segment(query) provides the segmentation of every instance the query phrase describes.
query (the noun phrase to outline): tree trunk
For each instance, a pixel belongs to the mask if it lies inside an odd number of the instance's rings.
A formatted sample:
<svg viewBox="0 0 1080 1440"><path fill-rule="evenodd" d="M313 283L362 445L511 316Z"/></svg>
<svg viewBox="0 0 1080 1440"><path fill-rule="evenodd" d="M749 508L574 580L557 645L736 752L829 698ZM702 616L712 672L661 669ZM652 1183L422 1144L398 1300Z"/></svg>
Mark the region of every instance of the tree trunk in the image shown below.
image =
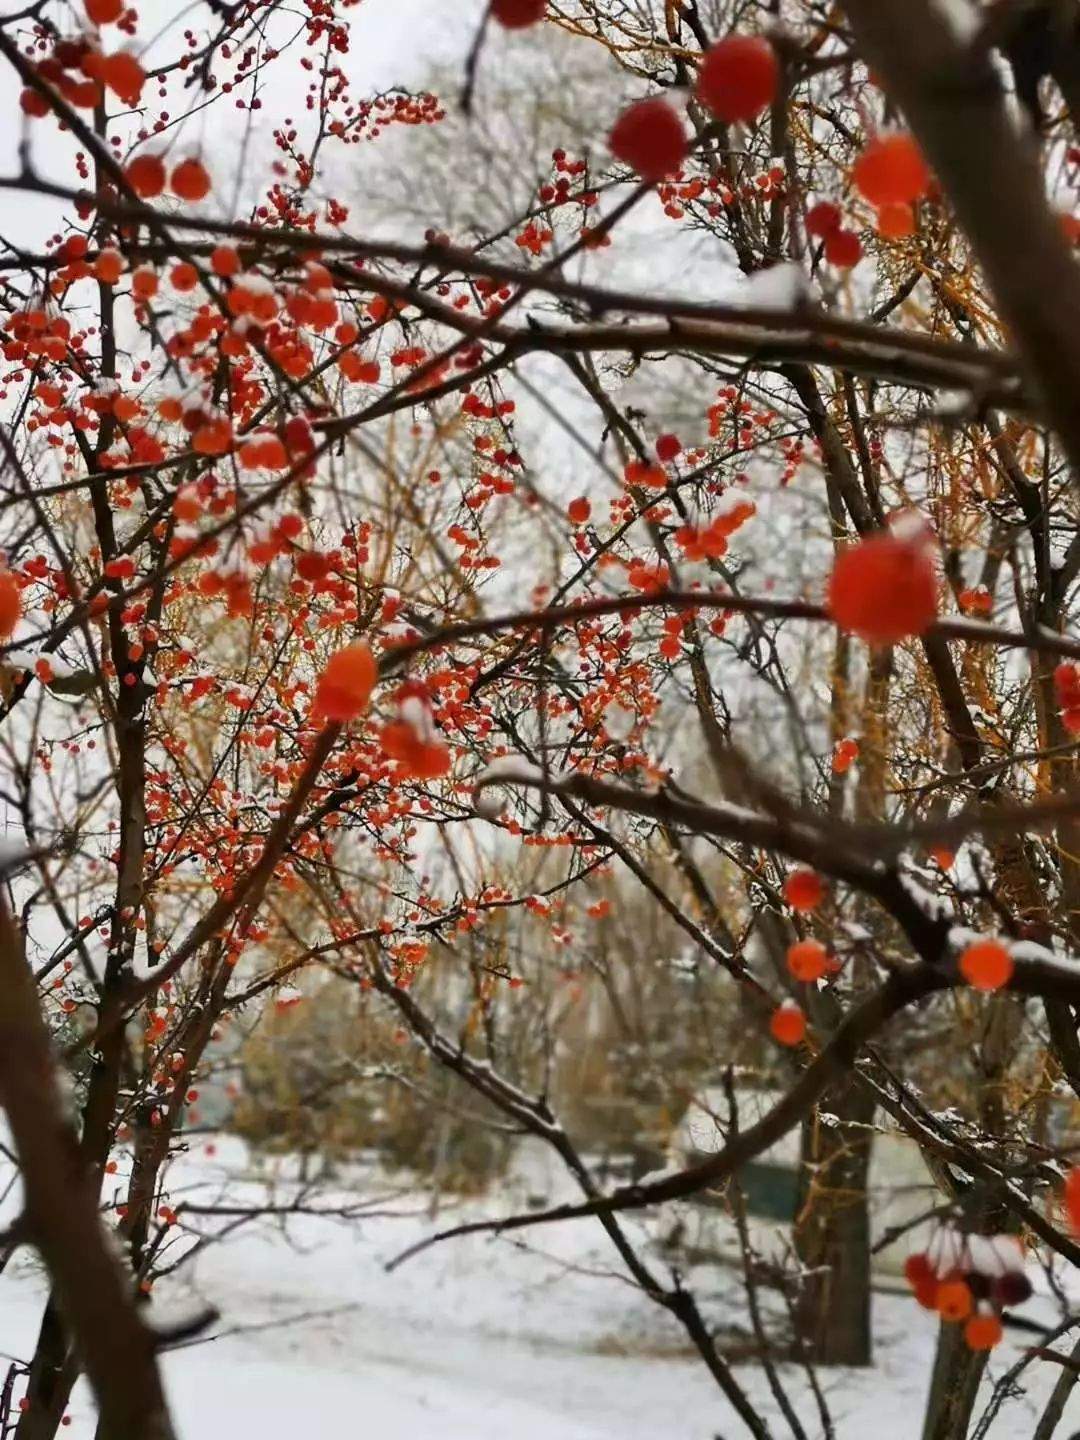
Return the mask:
<svg viewBox="0 0 1080 1440"><path fill-rule="evenodd" d="M982 1373L986 1363L987 1352L973 1352L964 1342L962 1325L941 1322L921 1440L965 1440Z"/></svg>
<svg viewBox="0 0 1080 1440"><path fill-rule="evenodd" d="M829 1091L804 1127L801 1191L795 1226L795 1247L802 1263L810 1273L805 1277L794 1314L802 1344L813 1363L858 1366L870 1365L872 1352L870 1272L870 1234L867 1188L873 1133L874 1099L864 1088L849 1080ZM822 1124L821 1115L835 1116L838 1123Z"/></svg>

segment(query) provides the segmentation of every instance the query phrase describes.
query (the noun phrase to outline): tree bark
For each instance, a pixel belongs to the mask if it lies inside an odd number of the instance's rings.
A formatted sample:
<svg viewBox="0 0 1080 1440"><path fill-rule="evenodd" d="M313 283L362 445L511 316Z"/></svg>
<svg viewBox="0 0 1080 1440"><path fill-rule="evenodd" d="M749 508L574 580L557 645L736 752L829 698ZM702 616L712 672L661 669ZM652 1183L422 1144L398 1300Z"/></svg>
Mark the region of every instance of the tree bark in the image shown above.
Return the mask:
<svg viewBox="0 0 1080 1440"><path fill-rule="evenodd" d="M922 1440L965 1440L981 1377L986 1364L987 1352L974 1352L964 1342L962 1325L941 1322L922 1435Z"/></svg>
<svg viewBox="0 0 1080 1440"><path fill-rule="evenodd" d="M131 1286L102 1230L97 1205L97 1189L61 1100L52 1061L49 1035L39 1009L35 984L24 957L21 939L4 901L0 896L0 1104L6 1112L22 1175L26 1226L48 1267L61 1313L95 1390L104 1432L112 1440L174 1440L155 1355L155 1339L140 1321Z"/></svg>
<svg viewBox="0 0 1080 1440"><path fill-rule="evenodd" d="M867 1188L873 1136L874 1096L850 1078L828 1091L811 1117L804 1123L802 1185L794 1233L796 1253L808 1271L794 1313L803 1348L815 1364L867 1366L872 1360L870 1233ZM838 1123L822 1123L822 1115L835 1116Z"/></svg>

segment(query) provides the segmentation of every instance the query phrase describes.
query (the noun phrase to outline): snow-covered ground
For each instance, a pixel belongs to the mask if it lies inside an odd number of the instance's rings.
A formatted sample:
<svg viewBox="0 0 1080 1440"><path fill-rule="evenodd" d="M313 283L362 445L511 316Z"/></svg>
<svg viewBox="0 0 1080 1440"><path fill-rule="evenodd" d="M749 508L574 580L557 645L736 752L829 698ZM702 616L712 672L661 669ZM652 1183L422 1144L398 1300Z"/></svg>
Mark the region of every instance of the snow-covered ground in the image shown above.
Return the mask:
<svg viewBox="0 0 1080 1440"><path fill-rule="evenodd" d="M169 1353L165 1366L182 1440L251 1436L263 1440L369 1435L388 1440L709 1440L746 1433L671 1320L624 1279L595 1221L528 1231L521 1243L481 1236L452 1240L421 1254L389 1275L383 1265L419 1236L482 1213L501 1214L523 1203L525 1189L511 1181L481 1202L444 1203L433 1219L425 1197L375 1186L368 1176L360 1191L321 1193L310 1202L324 1207L372 1197L381 1214L343 1222L306 1216L288 1222L261 1220L208 1247L176 1277L159 1283L155 1313L174 1317L200 1300L217 1306L222 1318L196 1342ZM918 1436L934 1345L934 1320L904 1295L879 1295L875 1302L876 1365L869 1372L825 1371L820 1376L840 1439L909 1440ZM291 1181L259 1182L241 1145L225 1141L173 1169L170 1203L283 1203L297 1194ZM41 1281L24 1266L0 1277L0 1352L24 1357L36 1331ZM1024 1376L1027 1395L1006 1405L989 1434L996 1440L1029 1435L1060 1368L1037 1362ZM712 1316L740 1329L746 1325L733 1276L701 1266L689 1277ZM758 1368L742 1363L736 1373L780 1438L789 1434ZM814 1405L795 1366L781 1368L809 1437L822 1433ZM71 1407L73 1440L90 1440L94 1427L88 1396L80 1390ZM992 1356L990 1377L998 1377L1021 1353L1011 1340ZM1080 1394L1076 1396L1057 1435L1065 1440L1080 1426ZM1054 1322L1049 1302L1034 1301L1024 1313Z"/></svg>

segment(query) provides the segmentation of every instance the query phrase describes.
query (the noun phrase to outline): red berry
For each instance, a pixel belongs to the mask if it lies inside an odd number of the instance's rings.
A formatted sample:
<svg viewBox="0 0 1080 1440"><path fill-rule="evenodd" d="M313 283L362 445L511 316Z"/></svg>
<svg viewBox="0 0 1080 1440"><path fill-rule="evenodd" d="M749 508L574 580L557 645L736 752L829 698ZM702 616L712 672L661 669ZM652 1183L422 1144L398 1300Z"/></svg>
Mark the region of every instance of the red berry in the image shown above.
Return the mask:
<svg viewBox="0 0 1080 1440"><path fill-rule="evenodd" d="M916 141L908 132L890 132L878 135L869 141L856 161L852 173L853 182L862 195L874 205L880 207L890 204L909 204L924 194L930 182L930 173Z"/></svg>
<svg viewBox="0 0 1080 1440"><path fill-rule="evenodd" d="M923 633L935 621L937 613L937 580L931 552L923 540L913 542L884 531L839 551L828 586L827 609L839 627L877 646L887 646Z"/></svg>
<svg viewBox="0 0 1080 1440"><path fill-rule="evenodd" d="M192 156L178 163L172 172L170 183L173 193L183 200L193 203L200 201L209 194L211 186L209 174L201 162Z"/></svg>
<svg viewBox="0 0 1080 1440"><path fill-rule="evenodd" d="M35 89L28 87L20 92L20 106L24 114L32 117L39 118L48 114L50 108L47 100Z"/></svg>
<svg viewBox="0 0 1080 1440"><path fill-rule="evenodd" d="M577 497L570 502L567 508L568 518L575 524L585 524L591 516L591 506L589 500L584 497Z"/></svg>
<svg viewBox="0 0 1080 1440"><path fill-rule="evenodd" d="M935 1278L934 1271L925 1253L920 1252L909 1255L905 1261L904 1270L905 1276L913 1288Z"/></svg>
<svg viewBox="0 0 1080 1440"><path fill-rule="evenodd" d="M1001 1341L1003 1334L1003 1327L1000 1317L991 1311L977 1314L968 1319L964 1331L964 1339L969 1348L975 1351L991 1350Z"/></svg>
<svg viewBox="0 0 1080 1440"><path fill-rule="evenodd" d="M1011 978L1014 970L1014 962L1007 948L995 940L976 941L966 948L960 958L959 967L963 976L973 988L986 991L996 990L1006 985Z"/></svg>
<svg viewBox="0 0 1080 1440"><path fill-rule="evenodd" d="M876 229L879 236L884 239L899 239L908 237L915 232L915 220L911 205L904 202L890 202L883 205L878 212Z"/></svg>
<svg viewBox="0 0 1080 1440"><path fill-rule="evenodd" d="M140 198L146 199L156 197L164 191L167 177L164 161L159 154L144 153L133 158L125 168L125 175L131 187Z"/></svg>
<svg viewBox="0 0 1080 1440"><path fill-rule="evenodd" d="M807 212L805 224L807 234L815 238L825 239L840 227L842 216L838 206L828 201L819 201Z"/></svg>
<svg viewBox="0 0 1080 1440"><path fill-rule="evenodd" d="M682 121L671 105L663 97L652 97L635 103L620 116L610 133L609 146L612 154L619 160L635 169L644 180L656 182L677 171L687 155L688 145Z"/></svg>
<svg viewBox="0 0 1080 1440"><path fill-rule="evenodd" d="M791 1000L783 1002L773 1013L770 1022L770 1033L777 1042L788 1047L799 1045L806 1033L806 1018L801 1008Z"/></svg>
<svg viewBox="0 0 1080 1440"><path fill-rule="evenodd" d="M22 612L21 589L15 577L8 570L0 570L0 639L8 639L14 631Z"/></svg>
<svg viewBox="0 0 1080 1440"><path fill-rule="evenodd" d="M811 911L817 908L824 898L826 889L824 880L816 871L806 868L793 870L786 878L783 885L783 895L788 904L797 911Z"/></svg>
<svg viewBox="0 0 1080 1440"><path fill-rule="evenodd" d="M1074 1166L1066 1178L1064 1193L1065 1208L1072 1228L1076 1233L1080 1234L1080 1166Z"/></svg>
<svg viewBox="0 0 1080 1440"><path fill-rule="evenodd" d="M146 80L146 74L136 56L128 51L121 51L100 58L96 75L124 104L134 107L139 103Z"/></svg>
<svg viewBox="0 0 1080 1440"><path fill-rule="evenodd" d="M659 460L663 463L669 463L675 460L680 454L682 450L681 443L674 434L664 434L657 438L655 449Z"/></svg>
<svg viewBox="0 0 1080 1440"><path fill-rule="evenodd" d="M211 255L211 267L214 273L220 277L228 278L237 274L240 269L240 256L234 247L230 245L222 245L215 248Z"/></svg>
<svg viewBox="0 0 1080 1440"><path fill-rule="evenodd" d="M852 268L857 265L862 256L862 246L858 235L853 231L838 227L826 237L824 245L824 254L827 261L838 268Z"/></svg>
<svg viewBox="0 0 1080 1440"><path fill-rule="evenodd" d="M491 0L490 11L492 18L508 29L516 29L525 28L542 20L545 16L547 9L547 0Z"/></svg>
<svg viewBox="0 0 1080 1440"><path fill-rule="evenodd" d="M312 714L317 718L342 723L356 719L366 708L378 677L378 668L370 648L365 642L357 642L338 651L331 656L319 678Z"/></svg>
<svg viewBox="0 0 1080 1440"><path fill-rule="evenodd" d="M124 0L85 0L85 6L88 19L95 25L102 25L116 22L122 16L125 7Z"/></svg>
<svg viewBox="0 0 1080 1440"><path fill-rule="evenodd" d="M999 1305L1011 1307L1025 1303L1031 1296L1033 1288L1026 1274L1016 1270L996 1277L993 1283L994 1297Z"/></svg>
<svg viewBox="0 0 1080 1440"><path fill-rule="evenodd" d="M777 92L779 77L779 68L775 52L767 40L759 36L731 35L712 47L703 58L697 79L696 92L701 101L717 118L726 123L752 120L771 104Z"/></svg>
<svg viewBox="0 0 1080 1440"><path fill-rule="evenodd" d="M826 948L812 938L791 945L787 952L787 964L790 974L798 981L808 983L814 982L826 974L828 969L828 958Z"/></svg>
<svg viewBox="0 0 1080 1440"><path fill-rule="evenodd" d="M939 1286L937 1296L937 1309L945 1321L957 1322L966 1318L971 1313L973 1296L968 1285L963 1279L947 1280Z"/></svg>

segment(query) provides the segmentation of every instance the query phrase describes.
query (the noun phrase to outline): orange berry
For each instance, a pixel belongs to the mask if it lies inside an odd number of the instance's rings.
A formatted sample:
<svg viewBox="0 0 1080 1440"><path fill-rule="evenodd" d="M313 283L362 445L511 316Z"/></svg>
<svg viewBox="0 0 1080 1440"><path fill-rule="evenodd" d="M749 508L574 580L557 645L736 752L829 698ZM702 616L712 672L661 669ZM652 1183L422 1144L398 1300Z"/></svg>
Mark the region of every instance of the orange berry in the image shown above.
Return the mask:
<svg viewBox="0 0 1080 1440"><path fill-rule="evenodd" d="M856 635L873 645L886 646L923 633L937 618L937 579L931 553L926 543L909 541L889 532L878 533L839 551L828 586L827 608L840 629Z"/></svg>
<svg viewBox="0 0 1080 1440"><path fill-rule="evenodd" d="M696 83L696 95L711 113L725 123L752 120L772 103L778 89L779 69L776 55L770 43L761 36L731 35L709 49L703 57Z"/></svg>
<svg viewBox="0 0 1080 1440"><path fill-rule="evenodd" d="M146 74L137 58L128 51L121 51L112 55L102 57L99 67L99 77L110 90L124 103L133 107L139 103L146 80Z"/></svg>
<svg viewBox="0 0 1080 1440"><path fill-rule="evenodd" d="M782 891L784 898L793 909L806 912L814 910L821 904L826 892L825 882L815 870L802 868L791 872L784 881Z"/></svg>
<svg viewBox="0 0 1080 1440"><path fill-rule="evenodd" d="M869 141L856 161L852 173L853 182L862 195L873 205L880 207L891 204L909 204L925 193L930 181L930 173L917 142L908 132L895 131L880 134Z"/></svg>
<svg viewBox="0 0 1080 1440"><path fill-rule="evenodd" d="M915 224L914 213L911 206L904 202L889 202L879 209L877 219L877 234L884 239L899 239L908 237L915 232Z"/></svg>
<svg viewBox="0 0 1080 1440"><path fill-rule="evenodd" d="M825 947L815 940L808 939L793 944L787 951L787 964L790 974L798 981L809 983L816 981L828 972L828 955Z"/></svg>
<svg viewBox="0 0 1080 1440"><path fill-rule="evenodd" d="M770 1022L770 1033L777 1042L785 1046L793 1047L801 1043L805 1035L807 1026L806 1018L801 1008L792 1001L785 1001L773 1012Z"/></svg>
<svg viewBox="0 0 1080 1440"><path fill-rule="evenodd" d="M107 285L114 285L122 273L124 268L123 258L119 252L113 249L106 249L100 253L94 265L94 274L101 283Z"/></svg>
<svg viewBox="0 0 1080 1440"><path fill-rule="evenodd" d="M173 504L173 514L178 521L191 522L198 520L203 515L203 507L197 491L194 486L186 486L177 491Z"/></svg>
<svg viewBox="0 0 1080 1440"><path fill-rule="evenodd" d="M1007 948L999 942L993 940L977 941L966 948L959 960L959 968L963 976L972 987L984 991L995 991L1008 983L1014 971L1014 962Z"/></svg>
<svg viewBox="0 0 1080 1440"><path fill-rule="evenodd" d="M591 516L591 505L588 499L583 497L577 497L570 502L567 508L568 518L575 524L585 524Z"/></svg>
<svg viewBox="0 0 1080 1440"><path fill-rule="evenodd" d="M845 738L837 743L833 755L831 765L834 774L845 774L851 767L858 755L859 748L858 742L850 738Z"/></svg>
<svg viewBox="0 0 1080 1440"><path fill-rule="evenodd" d="M333 722L344 723L355 719L365 710L378 678L378 668L370 647L364 642L356 642L332 655L319 678L312 712L314 717Z"/></svg>
<svg viewBox="0 0 1080 1440"><path fill-rule="evenodd" d="M173 170L170 180L171 189L176 196L190 203L197 203L209 194L211 187L210 177L206 169L198 159L189 157L178 164Z"/></svg>
<svg viewBox="0 0 1080 1440"><path fill-rule="evenodd" d="M22 613L21 589L14 575L6 569L0 569L0 638L6 640L11 636Z"/></svg>
<svg viewBox="0 0 1080 1440"><path fill-rule="evenodd" d="M380 737L382 748L387 757L397 762L398 772L403 778L432 779L440 778L449 771L451 763L450 753L445 744L437 740L423 740L410 725L400 721L391 723L384 728Z"/></svg>
<svg viewBox="0 0 1080 1440"><path fill-rule="evenodd" d="M169 275L170 283L175 290L181 293L191 292L196 287L199 278L198 273L194 266L188 262L182 261L174 265Z"/></svg>
<svg viewBox="0 0 1080 1440"><path fill-rule="evenodd" d="M973 1300L970 1288L964 1280L958 1279L945 1281L939 1285L937 1295L937 1309L945 1321L957 1322L966 1318L971 1313Z"/></svg>
<svg viewBox="0 0 1080 1440"><path fill-rule="evenodd" d="M145 301L152 299L157 294L159 287L159 281L155 272L148 267L142 266L131 274L131 291L135 299Z"/></svg>
<svg viewBox="0 0 1080 1440"><path fill-rule="evenodd" d="M947 870L951 868L955 861L955 852L943 846L932 846L929 853L934 860L942 870Z"/></svg>
<svg viewBox="0 0 1080 1440"><path fill-rule="evenodd" d="M167 177L166 167L160 154L144 153L133 158L125 168L125 175L130 186L140 198L147 199L156 197L164 191Z"/></svg>
<svg viewBox="0 0 1080 1440"><path fill-rule="evenodd" d="M211 255L211 267L214 273L220 277L227 278L233 276L239 272L240 266L240 259L235 247L228 245L222 245L215 248Z"/></svg>
<svg viewBox="0 0 1080 1440"><path fill-rule="evenodd" d="M968 1319L964 1329L964 1339L969 1348L975 1351L991 1350L1001 1341L1003 1334L1003 1327L1001 1319L995 1312L975 1314Z"/></svg>
<svg viewBox="0 0 1080 1440"><path fill-rule="evenodd" d="M209 455L222 455L228 453L233 444L232 427L228 420L210 420L196 429L192 437L192 449L198 453Z"/></svg>

